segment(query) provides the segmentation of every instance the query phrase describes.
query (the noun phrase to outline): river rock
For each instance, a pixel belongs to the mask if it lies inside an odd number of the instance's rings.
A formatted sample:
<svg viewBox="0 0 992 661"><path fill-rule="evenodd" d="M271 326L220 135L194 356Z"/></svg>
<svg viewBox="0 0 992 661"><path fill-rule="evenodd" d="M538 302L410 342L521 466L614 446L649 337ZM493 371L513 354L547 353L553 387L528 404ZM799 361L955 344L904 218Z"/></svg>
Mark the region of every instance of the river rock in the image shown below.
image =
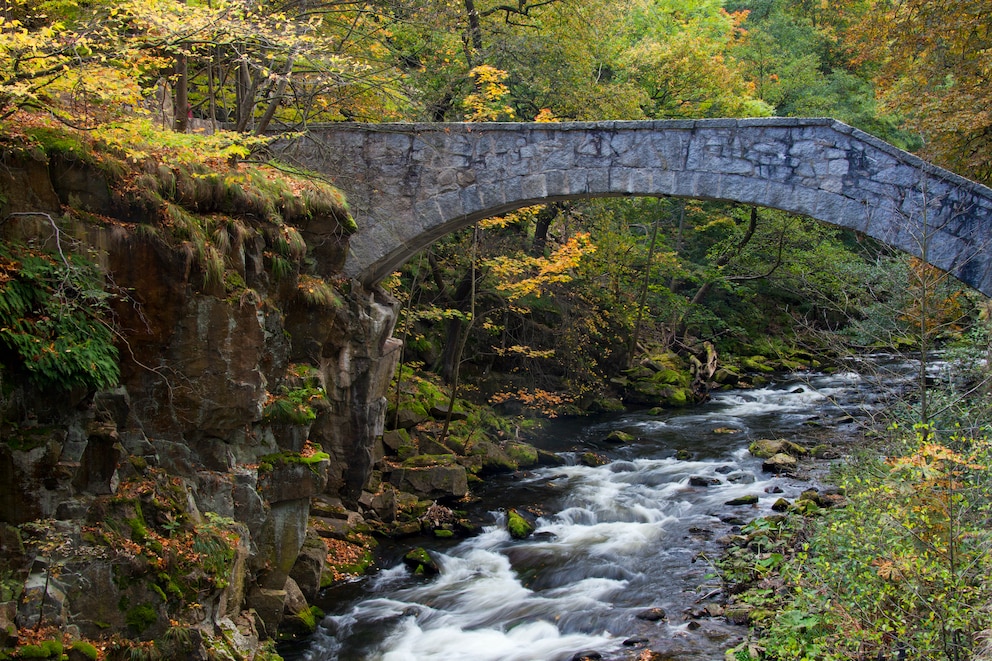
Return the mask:
<svg viewBox="0 0 992 661"><path fill-rule="evenodd" d="M803 491L797 499L797 503L800 501L811 501L819 507L825 507L826 504L821 495L816 489L808 489Z"/></svg>
<svg viewBox="0 0 992 661"><path fill-rule="evenodd" d="M784 512L788 510L790 506L789 501L784 498L778 498L771 507L772 510L778 512Z"/></svg>
<svg viewBox="0 0 992 661"><path fill-rule="evenodd" d="M605 456L592 452L585 452L579 456L579 463L588 467L597 467L606 465L609 461Z"/></svg>
<svg viewBox="0 0 992 661"><path fill-rule="evenodd" d="M613 430L605 437L604 441L609 443L626 444L633 443L636 439L635 435L619 430Z"/></svg>
<svg viewBox="0 0 992 661"><path fill-rule="evenodd" d="M719 485L722 481L718 478L708 476L692 475L689 479L689 485L696 487L707 487Z"/></svg>
<svg viewBox="0 0 992 661"><path fill-rule="evenodd" d="M829 445L823 444L814 447L811 451L812 456L817 459L826 460L830 460L839 459L842 455L839 450Z"/></svg>
<svg viewBox="0 0 992 661"><path fill-rule="evenodd" d="M513 539L524 539L530 536L534 532L536 525L516 509L510 509L507 513L507 529Z"/></svg>
<svg viewBox="0 0 992 661"><path fill-rule="evenodd" d="M554 453L539 449L537 452L538 456L538 466L563 466L566 462L564 458Z"/></svg>
<svg viewBox="0 0 992 661"><path fill-rule="evenodd" d="M725 505L732 506L740 506L753 505L758 503L759 497L753 494L749 494L726 501Z"/></svg>
<svg viewBox="0 0 992 661"><path fill-rule="evenodd" d="M720 367L713 373L713 381L717 384L728 387L733 386L739 383L741 379L741 375L737 372L726 367Z"/></svg>
<svg viewBox="0 0 992 661"><path fill-rule="evenodd" d="M727 606L725 610L725 617L728 622L735 625L743 625L748 623L753 607L745 605L735 605L731 606Z"/></svg>
<svg viewBox="0 0 992 661"><path fill-rule="evenodd" d="M574 654L571 661L596 661L602 659L601 653L594 651L585 651Z"/></svg>
<svg viewBox="0 0 992 661"><path fill-rule="evenodd" d="M652 607L637 613L635 617L640 620L652 622L665 621L667 618L667 614L665 610L659 607Z"/></svg>
<svg viewBox="0 0 992 661"><path fill-rule="evenodd" d="M486 475L503 472L511 472L518 469L518 465L508 453L497 443L485 438L479 438L473 440L466 445L465 454L477 463L478 470L474 471L481 475Z"/></svg>
<svg viewBox="0 0 992 661"><path fill-rule="evenodd" d="M749 451L753 456L760 458L769 458L777 454L782 453L797 457L807 456L809 452L806 448L785 439L759 439L750 444Z"/></svg>
<svg viewBox="0 0 992 661"><path fill-rule="evenodd" d="M307 532L304 543L290 572L290 576L308 602L313 602L318 596L321 584L321 580L327 555L327 547L323 540L311 527Z"/></svg>
<svg viewBox="0 0 992 661"><path fill-rule="evenodd" d="M416 547L403 556L403 563L416 575L432 576L440 573L440 568L436 561L432 558L428 551L422 547Z"/></svg>
<svg viewBox="0 0 992 661"><path fill-rule="evenodd" d="M514 463L520 468L530 468L539 465L540 459L538 451L531 444L515 441L505 443L504 450Z"/></svg>
<svg viewBox="0 0 992 661"><path fill-rule="evenodd" d="M258 634L264 639L274 635L283 619L287 593L285 589L269 589L256 586L248 595L247 606L255 611L262 627Z"/></svg>
<svg viewBox="0 0 992 661"><path fill-rule="evenodd" d="M397 468L391 473L390 481L397 489L417 495L423 499L438 500L449 498L461 498L468 494L467 474L464 467L459 465L435 466L420 468Z"/></svg>
<svg viewBox="0 0 992 661"><path fill-rule="evenodd" d="M285 585L286 597L283 604L283 618L279 628L280 635L298 636L312 634L316 628L316 623L314 615L307 600L297 584L292 578L288 578Z"/></svg>
<svg viewBox="0 0 992 661"><path fill-rule="evenodd" d="M762 469L767 472L776 473L786 473L795 471L798 466L798 462L796 458L788 454L782 453L777 453L764 461L762 465Z"/></svg>

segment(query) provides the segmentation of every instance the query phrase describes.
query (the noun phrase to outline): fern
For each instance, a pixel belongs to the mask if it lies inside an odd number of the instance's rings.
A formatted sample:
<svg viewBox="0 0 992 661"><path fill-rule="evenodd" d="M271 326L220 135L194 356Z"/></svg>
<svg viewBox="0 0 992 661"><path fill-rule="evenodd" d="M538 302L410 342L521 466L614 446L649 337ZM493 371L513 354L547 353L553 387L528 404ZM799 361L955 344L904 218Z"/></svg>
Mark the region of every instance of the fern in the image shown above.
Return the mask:
<svg viewBox="0 0 992 661"><path fill-rule="evenodd" d="M48 254L20 244L0 245L0 347L5 365L26 375L31 382L40 387L63 389L113 387L119 379L118 356L112 331L104 319L109 315L108 294L102 289L98 271L92 263L75 254L62 262Z"/></svg>

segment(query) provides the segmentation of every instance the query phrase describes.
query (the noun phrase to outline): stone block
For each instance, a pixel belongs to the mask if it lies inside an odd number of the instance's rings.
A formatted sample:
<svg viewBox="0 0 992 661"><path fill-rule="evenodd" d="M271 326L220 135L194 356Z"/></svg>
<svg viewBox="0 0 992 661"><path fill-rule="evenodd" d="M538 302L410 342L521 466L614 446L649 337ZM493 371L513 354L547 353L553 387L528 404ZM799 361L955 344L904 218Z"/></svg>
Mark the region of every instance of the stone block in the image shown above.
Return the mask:
<svg viewBox="0 0 992 661"><path fill-rule="evenodd" d="M247 603L248 607L255 611L265 630L259 631L260 638L265 639L274 637L284 617L284 611L287 594L285 589L276 589L256 588L250 593Z"/></svg>
<svg viewBox="0 0 992 661"><path fill-rule="evenodd" d="M308 499L321 493L327 484L330 462L326 458L316 461L291 454L273 459L270 468L259 467L258 489L262 496L270 503Z"/></svg>
<svg viewBox="0 0 992 661"><path fill-rule="evenodd" d="M461 498L468 494L467 475L464 466L433 466L421 468L400 468L392 472L390 479L391 483L400 490L415 494L424 499L432 499Z"/></svg>
<svg viewBox="0 0 992 661"><path fill-rule="evenodd" d="M320 581L327 555L327 548L323 540L313 529L309 529L297 559L290 572L290 577L295 583L307 601L312 602L317 598L320 588Z"/></svg>
<svg viewBox="0 0 992 661"><path fill-rule="evenodd" d="M252 559L253 567L257 569L265 568L285 580L295 563L306 536L309 511L309 499L279 502L272 505L266 519L258 533L256 547L258 552ZM253 534L253 541L257 538Z"/></svg>

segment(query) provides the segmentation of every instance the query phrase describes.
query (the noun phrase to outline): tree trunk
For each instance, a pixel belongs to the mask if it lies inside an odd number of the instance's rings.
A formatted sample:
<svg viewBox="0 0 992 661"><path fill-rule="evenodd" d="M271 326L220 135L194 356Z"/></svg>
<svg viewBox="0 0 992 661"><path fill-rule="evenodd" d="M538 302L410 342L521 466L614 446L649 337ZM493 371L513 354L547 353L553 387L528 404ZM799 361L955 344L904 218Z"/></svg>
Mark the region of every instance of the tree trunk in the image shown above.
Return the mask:
<svg viewBox="0 0 992 661"><path fill-rule="evenodd" d="M174 71L176 75L176 80L174 90L174 120L173 127L175 131L184 133L188 131L189 127L188 71L188 60L186 54L180 54L176 56L174 67Z"/></svg>
<svg viewBox="0 0 992 661"><path fill-rule="evenodd" d="M463 321L459 318L452 318L447 321L447 329L444 350L439 362L442 378L450 383L453 379L457 368L457 363L461 360L459 347L463 345L468 332L463 326ZM474 305L474 301L469 298L474 297L476 273L474 262L455 291L454 296L448 301L448 307L464 312L470 304Z"/></svg>
<svg viewBox="0 0 992 661"><path fill-rule="evenodd" d="M644 309L649 286L653 259L659 223L659 219L656 217L652 227L652 231L647 258L647 262L638 303L638 309L634 329L629 343L627 364L629 369L632 365L637 351L637 347Z"/></svg>
<svg viewBox="0 0 992 661"><path fill-rule="evenodd" d="M246 132L249 127L253 114L254 102L255 94L258 83L251 75L246 62L242 61L238 69L237 100L237 120L235 128L236 132Z"/></svg>
<svg viewBox="0 0 992 661"><path fill-rule="evenodd" d="M474 68L475 54L481 52L483 48L483 43L479 12L475 6L474 0L464 0L464 4L468 18L468 38L471 48L467 48L467 57L469 68Z"/></svg>
<svg viewBox="0 0 992 661"><path fill-rule="evenodd" d="M254 130L254 135L260 135L265 131L272 119L280 103L290 78L295 60L295 51L288 56L286 65L271 95L267 107Z"/></svg>
<svg viewBox="0 0 992 661"><path fill-rule="evenodd" d="M469 295L469 319L462 336L461 340L458 344L454 362L451 383L451 390L447 412L441 432L439 442L443 445L446 440L457 397L459 382L461 360L471 330L475 320L476 288L476 256L479 237L479 229L477 224L473 229L472 251L471 250L469 281L471 283Z"/></svg>
<svg viewBox="0 0 992 661"><path fill-rule="evenodd" d="M678 203L679 213L679 219L675 245L675 254L676 258L681 258L684 241L685 203L682 199ZM674 273L669 283L669 290L674 292L677 284L677 279Z"/></svg>
<svg viewBox="0 0 992 661"><path fill-rule="evenodd" d="M531 248L531 254L537 256L543 256L547 243L548 232L551 224L564 206L560 203L552 203L544 206L537 216L535 227L535 232Z"/></svg>

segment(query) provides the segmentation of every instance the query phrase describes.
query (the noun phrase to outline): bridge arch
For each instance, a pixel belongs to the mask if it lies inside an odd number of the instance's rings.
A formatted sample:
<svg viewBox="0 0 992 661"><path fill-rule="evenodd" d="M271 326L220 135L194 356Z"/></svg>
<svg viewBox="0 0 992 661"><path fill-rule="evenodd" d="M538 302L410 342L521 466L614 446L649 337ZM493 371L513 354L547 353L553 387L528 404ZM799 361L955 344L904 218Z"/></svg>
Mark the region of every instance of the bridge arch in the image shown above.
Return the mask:
<svg viewBox="0 0 992 661"><path fill-rule="evenodd" d="M415 124L336 124L311 127L305 135L276 145L285 157L325 174L346 194L359 231L350 237L344 272L368 285L375 284L437 238L489 217L537 203L609 196L668 196L745 203L782 210L861 232L891 246L921 258L985 294L992 295L992 191L920 159L870 135L832 119L761 118L739 119L557 123Z"/></svg>

